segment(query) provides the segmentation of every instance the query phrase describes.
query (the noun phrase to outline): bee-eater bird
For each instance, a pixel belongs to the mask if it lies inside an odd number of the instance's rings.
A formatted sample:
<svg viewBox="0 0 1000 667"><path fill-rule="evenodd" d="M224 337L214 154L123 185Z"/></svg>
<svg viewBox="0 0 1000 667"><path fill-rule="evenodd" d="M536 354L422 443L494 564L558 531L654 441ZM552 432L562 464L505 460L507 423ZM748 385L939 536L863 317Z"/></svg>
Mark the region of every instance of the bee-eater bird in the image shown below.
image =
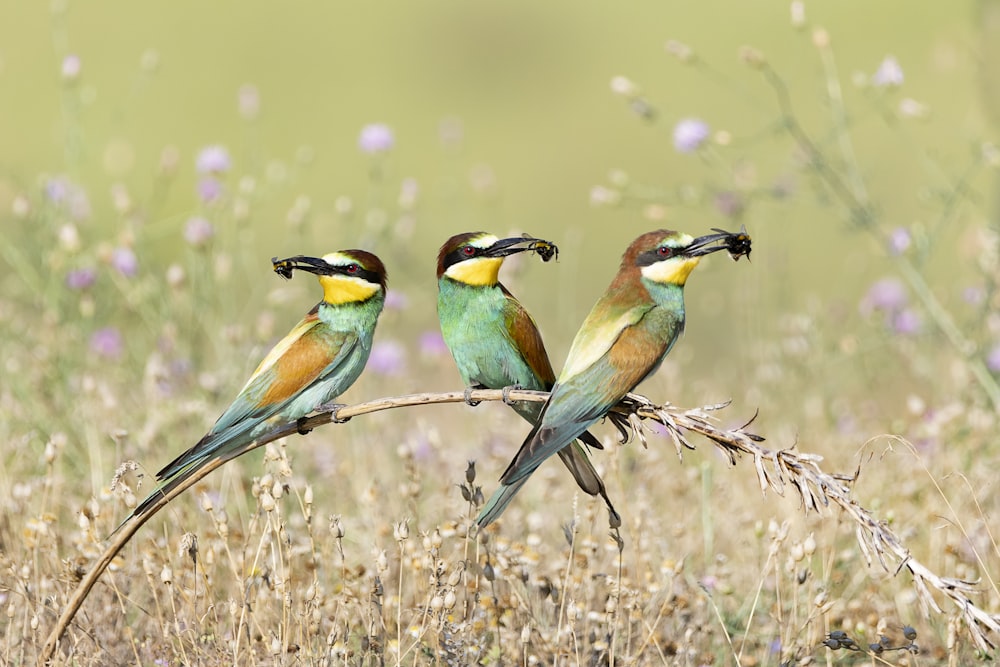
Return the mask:
<svg viewBox="0 0 1000 667"><path fill-rule="evenodd" d="M440 249L437 266L438 288L438 312L443 338L455 361L462 379L468 388L500 389L510 387L548 391L555 381L555 375L534 320L511 293L499 282L498 273L506 257L523 251L537 251L546 262L557 249L550 243L528 237L500 238L484 232L469 232L450 237ZM600 495L606 502L613 525L617 525L618 516L607 495L604 484L580 444L573 441L572 446L561 448L558 453L582 490L591 495ZM533 425L537 421L542 403L516 402L511 404L514 410ZM602 444L591 434L583 429L566 443L577 438L600 449ZM505 492L512 497L523 482L511 484Z"/></svg>
<svg viewBox="0 0 1000 667"><path fill-rule="evenodd" d="M704 255L726 248L736 258L750 252L749 235L725 232L696 238L675 231L659 230L640 235L626 250L618 273L605 293L596 303L575 337L565 365L542 408L540 417L501 478L501 486L485 505L477 519L480 528L490 524L502 513L516 491L545 459L562 450L588 428L603 417L629 392L657 370L683 330L685 319L683 289L688 276Z"/></svg>
<svg viewBox="0 0 1000 667"><path fill-rule="evenodd" d="M323 291L323 298L265 357L230 406L201 440L157 472L158 487L128 517L140 516L162 496L167 494L205 464L216 459L228 460L242 453L256 438L280 424L298 420L343 393L360 375L368 359L377 320L384 303L387 277L384 265L376 255L363 250L351 249L332 253L320 258L297 256L282 260L272 260L275 271L287 279L295 269L316 274Z"/></svg>

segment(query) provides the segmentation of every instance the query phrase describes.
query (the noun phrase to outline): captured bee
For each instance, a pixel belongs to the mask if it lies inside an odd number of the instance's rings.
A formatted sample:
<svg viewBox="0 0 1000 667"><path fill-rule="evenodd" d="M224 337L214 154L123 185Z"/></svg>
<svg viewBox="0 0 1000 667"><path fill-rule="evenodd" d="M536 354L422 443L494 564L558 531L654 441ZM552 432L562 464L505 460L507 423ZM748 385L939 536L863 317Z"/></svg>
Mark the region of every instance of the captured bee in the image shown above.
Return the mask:
<svg viewBox="0 0 1000 667"><path fill-rule="evenodd" d="M288 259L284 260L280 260L276 257L271 257L274 272L286 279L291 279L295 266L293 261Z"/></svg>
<svg viewBox="0 0 1000 667"><path fill-rule="evenodd" d="M741 225L740 231L734 233L715 228L712 231L727 235L725 242L725 248L734 261L738 261L741 256L746 256L749 262L751 249L751 238L747 232L745 225Z"/></svg>
<svg viewBox="0 0 1000 667"><path fill-rule="evenodd" d="M533 251L541 257L544 262L548 262L554 257L558 260L559 251L556 244L543 240L532 237L524 234L524 238L533 241L529 245L529 250Z"/></svg>

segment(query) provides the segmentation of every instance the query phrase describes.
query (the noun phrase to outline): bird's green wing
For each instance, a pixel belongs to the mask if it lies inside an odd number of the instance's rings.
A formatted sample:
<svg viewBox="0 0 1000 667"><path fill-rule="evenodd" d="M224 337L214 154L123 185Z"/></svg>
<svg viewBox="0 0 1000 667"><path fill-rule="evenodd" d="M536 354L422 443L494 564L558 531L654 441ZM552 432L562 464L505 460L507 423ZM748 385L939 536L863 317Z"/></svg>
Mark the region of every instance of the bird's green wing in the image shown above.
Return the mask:
<svg viewBox="0 0 1000 667"><path fill-rule="evenodd" d="M605 356L624 331L638 323L654 305L650 303L639 303L623 309L616 313L611 311L607 299L601 299L590 312L573 341L566 363L559 376L560 384L584 372Z"/></svg>
<svg viewBox="0 0 1000 667"><path fill-rule="evenodd" d="M600 419L621 399L657 367L674 342L673 338L666 340L644 325L641 318L632 324L624 327L606 348L604 354L565 379L557 382L537 424L500 480L505 484L513 483L531 474L543 461L578 437L591 425Z"/></svg>
<svg viewBox="0 0 1000 667"><path fill-rule="evenodd" d="M357 333L347 331L331 331L314 314L310 314L284 339L279 342L258 368L247 384L205 437L158 472L157 479L164 480L209 458L222 454L222 449L239 445L257 426L285 410L304 390L338 372L345 363L350 363L359 344ZM343 391L353 380L357 373L350 373L351 377L345 379ZM290 420L303 415L288 415ZM307 406L305 412L316 406Z"/></svg>
<svg viewBox="0 0 1000 667"><path fill-rule="evenodd" d="M505 315L505 327L515 350L519 352L523 360L540 384L547 389L551 387L555 380L555 374L536 324L530 315L502 284L499 286L503 293L506 300L506 306L503 311Z"/></svg>
<svg viewBox="0 0 1000 667"><path fill-rule="evenodd" d="M281 410L287 402L316 381L326 377L337 369L343 361L351 355L358 340L357 334L349 331L334 331L325 326L315 313L310 313L283 339L272 348L235 399L212 428L211 433L218 433L241 421L252 417L265 419Z"/></svg>

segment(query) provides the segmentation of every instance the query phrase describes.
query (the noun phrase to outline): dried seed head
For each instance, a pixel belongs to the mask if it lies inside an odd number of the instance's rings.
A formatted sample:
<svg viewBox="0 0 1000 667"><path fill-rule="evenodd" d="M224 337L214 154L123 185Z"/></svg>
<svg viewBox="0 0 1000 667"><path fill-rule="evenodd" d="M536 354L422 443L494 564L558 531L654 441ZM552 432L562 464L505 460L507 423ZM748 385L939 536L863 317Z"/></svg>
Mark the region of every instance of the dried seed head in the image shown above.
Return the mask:
<svg viewBox="0 0 1000 667"><path fill-rule="evenodd" d="M670 40L666 42L665 47L666 52L676 58L683 63L687 63L691 62L695 59L695 55L691 47L677 40Z"/></svg>
<svg viewBox="0 0 1000 667"><path fill-rule="evenodd" d="M444 599L441 595L436 595L431 599L430 606L432 611L439 612L444 605Z"/></svg>
<svg viewBox="0 0 1000 667"><path fill-rule="evenodd" d="M335 539L339 539L344 538L345 532L341 519L341 515L335 515L330 517L330 529Z"/></svg>
<svg viewBox="0 0 1000 667"><path fill-rule="evenodd" d="M804 2L801 0L793 0L790 7L790 17L792 26L797 29L801 29L805 26L806 20Z"/></svg>
<svg viewBox="0 0 1000 667"><path fill-rule="evenodd" d="M638 95L640 91L638 86L632 81L626 77L618 75L612 78L610 85L612 92L617 95L628 98Z"/></svg>
<svg viewBox="0 0 1000 667"><path fill-rule="evenodd" d="M817 545L813 533L810 533L807 537L803 544L803 548L806 556L810 557L814 555Z"/></svg>
<svg viewBox="0 0 1000 667"><path fill-rule="evenodd" d="M162 583L169 586L172 582L172 572L169 565L165 564L161 570L160 577Z"/></svg>
<svg viewBox="0 0 1000 667"><path fill-rule="evenodd" d="M739 52L739 56L740 60L749 66L754 69L758 69L766 63L766 59L761 51L753 47L747 46L742 46Z"/></svg>
<svg viewBox="0 0 1000 667"><path fill-rule="evenodd" d="M401 542L408 539L409 535L408 519L407 519L394 524L394 537L397 542Z"/></svg>
<svg viewBox="0 0 1000 667"><path fill-rule="evenodd" d="M457 601L457 596L453 590L448 590L444 597L443 603L445 608L450 610L454 608Z"/></svg>
<svg viewBox="0 0 1000 667"><path fill-rule="evenodd" d="M310 506L313 504L314 498L313 490L312 486L307 484L303 494L303 501L305 505Z"/></svg>
<svg viewBox="0 0 1000 667"><path fill-rule="evenodd" d="M269 490L263 490L258 498L261 509L269 513L274 511L276 505L274 499Z"/></svg>
<svg viewBox="0 0 1000 667"><path fill-rule="evenodd" d="M824 49L828 48L830 45L830 37L828 31L820 26L813 31L812 38L814 44L817 48Z"/></svg>
<svg viewBox="0 0 1000 667"><path fill-rule="evenodd" d="M55 461L57 454L57 450L55 444L51 440L46 443L44 450L44 460L47 465L51 465Z"/></svg>
<svg viewBox="0 0 1000 667"><path fill-rule="evenodd" d="M190 532L186 532L181 538L179 546L179 555L182 557L187 556L195 561L198 553L198 541L196 535Z"/></svg>
<svg viewBox="0 0 1000 667"><path fill-rule="evenodd" d="M903 627L903 635L907 640L912 641L917 638L917 631L911 626L908 625Z"/></svg>
<svg viewBox="0 0 1000 667"><path fill-rule="evenodd" d="M376 556L376 569L380 574L385 573L388 569L388 562L387 555L385 550L379 550Z"/></svg>
<svg viewBox="0 0 1000 667"><path fill-rule="evenodd" d="M475 469L476 462L473 460L469 460L465 475L466 482L471 485L475 481L476 475L476 467Z"/></svg>
<svg viewBox="0 0 1000 667"><path fill-rule="evenodd" d="M212 512L214 508L213 501L208 493L202 493L200 498L202 510L208 513Z"/></svg>

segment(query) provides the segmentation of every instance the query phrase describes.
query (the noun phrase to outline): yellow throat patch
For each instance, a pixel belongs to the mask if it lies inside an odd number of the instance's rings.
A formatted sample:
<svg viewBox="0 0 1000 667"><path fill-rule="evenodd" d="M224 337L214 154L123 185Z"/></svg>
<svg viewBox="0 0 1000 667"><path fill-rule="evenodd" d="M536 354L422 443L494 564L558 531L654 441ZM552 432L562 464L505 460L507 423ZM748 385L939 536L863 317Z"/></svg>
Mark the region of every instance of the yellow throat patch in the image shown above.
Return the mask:
<svg viewBox="0 0 1000 667"><path fill-rule="evenodd" d="M318 278L324 292L324 301L333 305L361 302L366 300L378 292L379 286L358 277L347 276L339 275L323 275Z"/></svg>
<svg viewBox="0 0 1000 667"><path fill-rule="evenodd" d="M660 284L672 284L680 286L684 286L689 275L700 261L701 257L676 257L643 267L640 272L647 279Z"/></svg>
<svg viewBox="0 0 1000 667"><path fill-rule="evenodd" d="M448 277L465 284L473 286L492 286L498 283L498 272L504 261L504 257L479 257L460 262L449 267L445 273Z"/></svg>

